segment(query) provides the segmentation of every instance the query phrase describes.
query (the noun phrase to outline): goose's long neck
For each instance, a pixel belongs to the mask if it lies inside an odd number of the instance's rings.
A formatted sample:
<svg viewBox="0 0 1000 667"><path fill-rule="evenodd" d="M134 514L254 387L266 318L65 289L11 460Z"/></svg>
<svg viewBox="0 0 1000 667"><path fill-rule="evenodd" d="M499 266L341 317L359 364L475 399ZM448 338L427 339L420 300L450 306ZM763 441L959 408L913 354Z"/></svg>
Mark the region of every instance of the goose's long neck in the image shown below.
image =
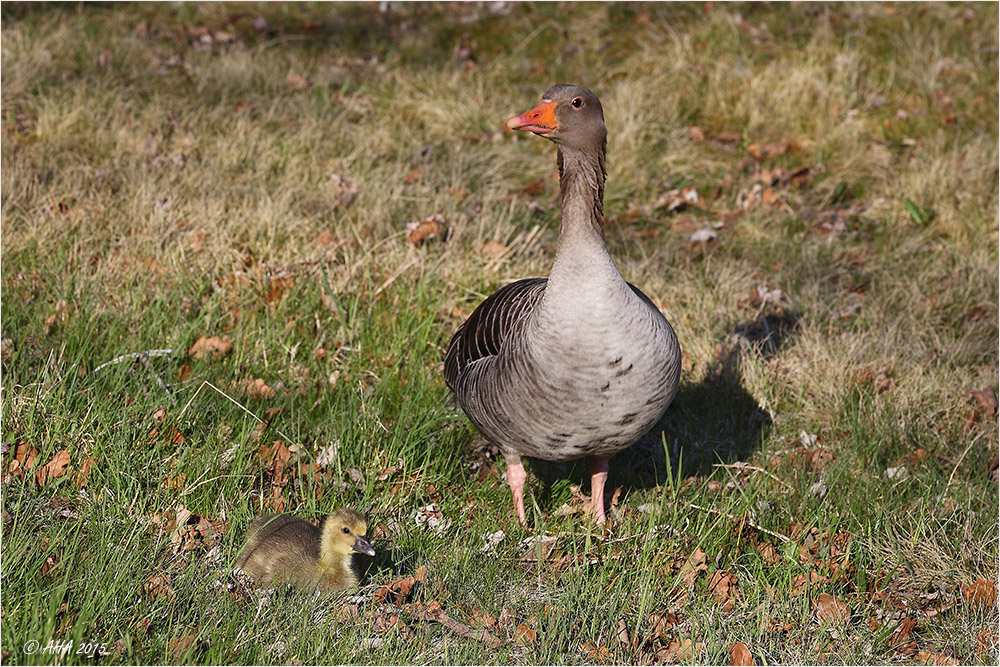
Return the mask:
<svg viewBox="0 0 1000 667"><path fill-rule="evenodd" d="M561 198L561 218L556 256L550 276L550 290L563 282L578 289L580 278L601 278L618 273L605 247L603 231L603 197L606 174L605 167L605 152L602 145L599 150L588 152L560 147L558 152Z"/></svg>

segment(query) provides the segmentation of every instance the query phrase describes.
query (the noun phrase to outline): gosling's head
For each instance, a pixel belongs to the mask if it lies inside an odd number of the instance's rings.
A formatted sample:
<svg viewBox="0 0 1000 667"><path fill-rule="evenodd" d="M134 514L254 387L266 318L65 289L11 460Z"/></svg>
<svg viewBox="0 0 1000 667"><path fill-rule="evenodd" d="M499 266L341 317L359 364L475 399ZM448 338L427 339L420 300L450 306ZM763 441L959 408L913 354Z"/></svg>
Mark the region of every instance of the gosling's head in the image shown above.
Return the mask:
<svg viewBox="0 0 1000 667"><path fill-rule="evenodd" d="M375 551L366 538L367 530L367 522L363 514L351 509L339 509L327 516L323 525L323 550L342 555L348 555L352 553L361 553L371 556L375 556Z"/></svg>

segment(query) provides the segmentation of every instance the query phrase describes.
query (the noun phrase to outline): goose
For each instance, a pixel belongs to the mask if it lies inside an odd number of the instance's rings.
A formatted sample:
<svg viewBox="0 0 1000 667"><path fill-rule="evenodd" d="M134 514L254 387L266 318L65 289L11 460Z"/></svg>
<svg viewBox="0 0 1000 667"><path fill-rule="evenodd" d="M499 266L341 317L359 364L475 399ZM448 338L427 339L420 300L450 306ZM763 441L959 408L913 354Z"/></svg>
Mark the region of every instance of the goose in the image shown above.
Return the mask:
<svg viewBox="0 0 1000 667"><path fill-rule="evenodd" d="M682 354L674 330L652 301L640 290L624 280L608 252L603 235L603 202L607 135L601 103L595 93L584 87L561 84L548 88L537 107L507 120L506 127L539 135L556 144L561 196L561 219L555 256L548 278L527 278L504 286L481 303L451 338L445 357L445 380L464 412L482 435L501 450L508 466L507 477L519 523L527 525L523 493L526 477L522 455L550 461L564 461L587 457L590 469L593 519L599 524L605 523L604 490L611 457L636 442L661 419L678 388Z"/></svg>
<svg viewBox="0 0 1000 667"><path fill-rule="evenodd" d="M255 585L265 587L280 583L287 583L307 591L319 588L329 591L355 587L358 583L358 577L352 566L352 554L359 553L374 556L376 552L366 538L367 522L363 515L352 509L339 509L324 518L319 527L288 514L270 515L257 518L248 531L248 541L236 562L236 567L252 578Z"/></svg>

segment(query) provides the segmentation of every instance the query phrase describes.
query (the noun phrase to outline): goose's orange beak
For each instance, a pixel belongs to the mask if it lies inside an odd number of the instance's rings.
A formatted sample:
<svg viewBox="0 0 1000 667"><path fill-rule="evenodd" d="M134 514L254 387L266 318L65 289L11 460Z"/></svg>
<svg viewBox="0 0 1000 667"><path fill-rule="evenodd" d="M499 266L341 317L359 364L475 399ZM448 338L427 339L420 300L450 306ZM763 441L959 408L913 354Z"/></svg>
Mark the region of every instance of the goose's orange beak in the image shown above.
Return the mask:
<svg viewBox="0 0 1000 667"><path fill-rule="evenodd" d="M550 133L558 127L554 114L556 103L543 101L531 110L509 119L505 125L510 129L528 131L541 135Z"/></svg>

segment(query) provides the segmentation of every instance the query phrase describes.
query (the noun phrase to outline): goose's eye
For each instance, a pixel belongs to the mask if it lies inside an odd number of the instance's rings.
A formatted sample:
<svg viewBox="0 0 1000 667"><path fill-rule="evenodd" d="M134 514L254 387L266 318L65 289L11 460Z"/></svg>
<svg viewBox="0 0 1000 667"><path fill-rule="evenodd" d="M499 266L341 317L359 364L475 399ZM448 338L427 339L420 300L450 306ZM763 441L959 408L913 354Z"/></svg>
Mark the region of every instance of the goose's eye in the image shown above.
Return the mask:
<svg viewBox="0 0 1000 667"><path fill-rule="evenodd" d="M583 99L578 97L573 99L571 103L574 108L581 108L583 105Z"/></svg>
<svg viewBox="0 0 1000 667"><path fill-rule="evenodd" d="M350 529L347 527L343 527L341 531L345 534L350 534Z"/></svg>

